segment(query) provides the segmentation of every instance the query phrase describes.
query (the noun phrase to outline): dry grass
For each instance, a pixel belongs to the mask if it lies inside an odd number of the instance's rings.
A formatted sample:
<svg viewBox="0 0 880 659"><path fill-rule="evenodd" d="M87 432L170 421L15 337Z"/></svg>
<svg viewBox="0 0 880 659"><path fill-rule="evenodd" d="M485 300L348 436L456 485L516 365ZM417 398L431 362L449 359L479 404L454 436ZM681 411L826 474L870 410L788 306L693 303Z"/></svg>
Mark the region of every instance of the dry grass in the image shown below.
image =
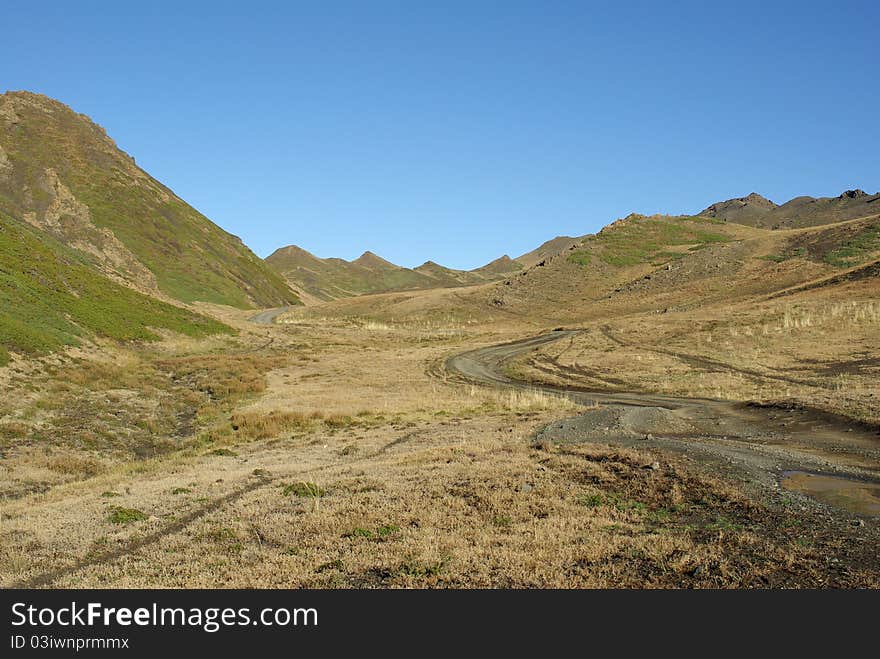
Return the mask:
<svg viewBox="0 0 880 659"><path fill-rule="evenodd" d="M266 412L247 412L237 413L232 416L230 424L236 439L246 440L263 439L276 437L286 432L295 431L300 433L310 431L322 426L329 428L342 428L362 423L364 419L355 419L350 416L339 414L326 415L318 410L309 413L299 412L284 412L276 410Z"/></svg>
<svg viewBox="0 0 880 659"><path fill-rule="evenodd" d="M562 411L584 410L588 408L564 396L546 392L542 390L534 389L499 390L485 387L469 386L467 390L467 397L465 401L473 401L477 408L496 411L515 412ZM466 404L465 409L470 409Z"/></svg>
<svg viewBox="0 0 880 659"><path fill-rule="evenodd" d="M773 329L777 331L788 330L788 331L815 327L830 327L836 330L843 329L847 330L866 325L880 325L880 303L873 300L850 300L852 301L817 304L811 304L800 307L787 306L783 314L782 319L774 329L765 324L761 326L762 334L769 334ZM750 325L747 331L752 331Z"/></svg>
<svg viewBox="0 0 880 659"><path fill-rule="evenodd" d="M198 440L200 430L214 427L239 402L266 390L266 372L287 363L289 352L262 354L252 350L226 354L191 354L219 348L217 338L206 340L204 346L192 338L183 341L177 336L167 344L122 349L108 344L101 352L72 351L69 355L55 355L27 369L19 368L9 376L8 386L17 391L16 404L0 410L0 447L6 451L0 469L0 494L15 497L60 484L93 477L113 465L177 451Z"/></svg>
<svg viewBox="0 0 880 659"><path fill-rule="evenodd" d="M746 498L738 489L660 453L595 445L533 447L536 430L581 408L567 398L530 390L505 391L446 383L428 373L452 353L522 335L520 325L497 331L467 324L408 327L402 320L314 323L301 311L302 322L265 329L238 339L244 352L216 354L217 344L170 344L120 355L137 369L85 362L64 366L84 371L54 390L57 373L43 381L18 375L17 385L33 383L32 402L0 420L15 447L1 465L4 483L16 488L0 519L0 585L37 584L70 587L626 587L827 586L826 559L836 538L803 539L803 528ZM768 308L753 316L713 318L709 309L691 334L684 319L647 317L629 326L626 339L652 338L647 347L623 348L594 331L546 353L564 364L589 364L621 378L643 376L647 383L682 377L669 387L688 388L700 377L675 357L654 352L649 347L677 347L687 337L712 336L697 345L709 355L742 353L745 333L733 338L728 328L783 322L784 307ZM61 428L80 443L48 453L20 441L21 430ZM109 450L144 437L170 442L167 451L127 457ZM878 586L875 565L851 565L841 584ZM827 324L857 322L872 332L870 313L829 312ZM782 329L813 336L815 320L801 328ZM182 424L191 432L185 438L173 435ZM397 295L387 304L414 305ZM832 337L854 336L852 325ZM86 431L101 441L85 444Z"/></svg>
<svg viewBox="0 0 880 659"><path fill-rule="evenodd" d="M817 292L794 301L784 298L758 304L709 307L693 312L638 316L593 326L569 342L544 347L537 358L529 355L516 365L516 373L530 379L560 383L578 381L581 385L599 389L646 390L665 394L767 402L786 400L847 415L871 423L880 423L880 305L876 300L874 283L849 286L849 300L841 301L839 292Z"/></svg>
<svg viewBox="0 0 880 659"><path fill-rule="evenodd" d="M94 458L65 452L67 453L53 455L47 461L47 468L60 474L87 478L98 474L105 470L106 466L98 460Z"/></svg>
<svg viewBox="0 0 880 659"><path fill-rule="evenodd" d="M127 481L109 473L91 487L78 486L46 495L37 507L14 504L5 512L0 577L4 586L82 560L86 566L56 575L56 586L175 587L692 587L818 585L825 554L797 540L803 529L793 526L771 541L764 526L780 522L727 485L662 458L661 470L644 469L658 457L648 452L588 445L541 451L530 448L527 430L552 418L552 414L534 416L524 428L514 412L485 415L453 425L428 421L401 431L378 427L345 435L318 428L307 440L288 446L255 443L238 457L193 457L172 462ZM361 446L362 457L340 459L337 449L354 440ZM850 575L856 584L877 585L868 567ZM107 499L97 493L110 488L123 494ZM148 535L156 539L143 546L138 540Z"/></svg>
<svg viewBox="0 0 880 659"><path fill-rule="evenodd" d="M160 361L156 363L157 368L168 372L174 381L183 381L196 390L204 392L215 399L246 394L262 393L266 387L265 375L267 371L283 366L287 362L283 355L263 355L251 354L235 355L213 354L209 355L192 356Z"/></svg>

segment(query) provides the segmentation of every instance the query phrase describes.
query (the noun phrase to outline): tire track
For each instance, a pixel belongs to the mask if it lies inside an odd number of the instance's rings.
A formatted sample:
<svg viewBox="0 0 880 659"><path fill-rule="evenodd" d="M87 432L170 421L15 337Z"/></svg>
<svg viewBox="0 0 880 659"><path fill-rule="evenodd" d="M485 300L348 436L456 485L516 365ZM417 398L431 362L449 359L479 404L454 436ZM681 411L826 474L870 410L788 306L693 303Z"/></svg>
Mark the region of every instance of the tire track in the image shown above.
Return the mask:
<svg viewBox="0 0 880 659"><path fill-rule="evenodd" d="M715 370L729 371L760 379L769 379L792 384L830 389L834 385L765 373L752 369L737 367L715 359L678 352L672 350L627 342L614 334L610 326L604 325L600 327L600 332L609 340L620 346L641 349L673 357L693 367L704 368Z"/></svg>
<svg viewBox="0 0 880 659"><path fill-rule="evenodd" d="M778 487L781 476L788 470L807 471L880 482L880 445L877 428L837 415L806 407L784 408L718 399L678 397L632 391L598 390L581 387L531 383L506 375L505 366L511 359L549 343L566 338L576 330L554 332L531 338L474 350L450 357L445 362L446 370L459 382L552 393L565 396L582 404L598 404L603 407L657 407L670 411L693 426L694 432L679 436L673 431L657 430L647 437L656 448L687 452L699 448L703 464L735 461L755 481ZM614 433L596 434L596 441L618 441Z"/></svg>
<svg viewBox="0 0 880 659"><path fill-rule="evenodd" d="M113 550L102 552L63 566L14 582L9 587L13 589L45 588L62 578L91 567L106 565L133 554L170 536L182 531L195 522L261 488L268 487L293 477L302 477L335 468L344 468L382 456L390 450L416 437L420 431L411 431L389 442L367 455L350 461L321 465L310 469L275 474L257 473L252 474L254 480L250 483L209 502L183 515L174 521L146 535L129 541Z"/></svg>

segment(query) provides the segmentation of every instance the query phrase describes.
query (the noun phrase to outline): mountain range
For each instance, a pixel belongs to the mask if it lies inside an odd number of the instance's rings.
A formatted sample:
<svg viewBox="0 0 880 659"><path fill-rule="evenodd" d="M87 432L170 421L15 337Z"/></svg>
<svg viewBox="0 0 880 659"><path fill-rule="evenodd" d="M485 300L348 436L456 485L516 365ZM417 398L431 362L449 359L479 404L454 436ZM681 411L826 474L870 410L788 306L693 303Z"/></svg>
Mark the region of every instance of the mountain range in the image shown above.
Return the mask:
<svg viewBox="0 0 880 659"><path fill-rule="evenodd" d="M371 293L466 286L495 281L523 269L523 264L513 260L505 255L480 268L468 271L449 269L430 260L413 269L396 265L368 251L350 262L340 258L320 258L298 246L292 245L277 250L266 259L266 263L274 270L285 278L294 289L317 301L325 301Z"/></svg>
<svg viewBox="0 0 880 659"><path fill-rule="evenodd" d="M761 228L776 229L788 229L809 227L843 221L880 213L880 193L869 194L859 189L845 191L836 197L821 197L799 196L779 205L754 192L744 197L731 199L713 204L698 214L702 216Z"/></svg>
<svg viewBox="0 0 880 659"><path fill-rule="evenodd" d="M8 92L0 96L0 365L14 354L40 354L90 338L151 339L162 329L192 334L233 331L192 305L198 302L247 309L324 302L374 293L481 286L475 290L488 308L570 307L583 301L692 285L697 298L714 287L732 293L727 280L759 288L772 276L777 287L869 262L880 255L880 195L853 189L834 197L798 197L780 205L756 193L712 204L694 216L647 216L634 214L612 223L595 235L557 237L514 259L505 255L475 270L455 270L430 261L412 269L398 266L368 251L355 260L320 258L295 245L280 248L263 261L239 239L220 228L139 167L96 123L57 101L30 92Z"/></svg>

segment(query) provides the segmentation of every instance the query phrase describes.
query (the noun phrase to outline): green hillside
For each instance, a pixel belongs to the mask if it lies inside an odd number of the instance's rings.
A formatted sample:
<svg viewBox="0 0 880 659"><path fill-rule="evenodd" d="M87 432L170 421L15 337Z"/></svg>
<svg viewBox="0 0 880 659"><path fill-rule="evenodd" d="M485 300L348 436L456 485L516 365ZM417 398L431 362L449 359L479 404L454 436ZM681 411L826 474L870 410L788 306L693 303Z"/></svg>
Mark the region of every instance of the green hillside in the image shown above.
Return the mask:
<svg viewBox="0 0 880 659"><path fill-rule="evenodd" d="M701 217L681 216L677 217L661 216L647 217L633 214L606 227L597 234L586 236L578 248L570 253L569 260L584 266L590 265L595 258L610 266L621 267L652 263L657 264L681 258L689 251L699 249L709 244L729 241L731 237L723 230L721 221ZM688 250L682 251L683 246L688 246Z"/></svg>
<svg viewBox="0 0 880 659"><path fill-rule="evenodd" d="M0 366L8 361L10 352L36 355L70 345L77 345L82 338L94 335L123 340L151 340L159 338L151 328L161 328L194 336L233 331L220 323L149 297L97 274L92 264L78 252L64 246L54 239L0 212Z"/></svg>
<svg viewBox="0 0 880 659"><path fill-rule="evenodd" d="M102 268L142 289L150 288L183 302L204 301L243 308L277 306L299 302L282 278L273 272L237 238L218 227L137 166L132 158L117 148L101 127L55 100L26 92L8 92L0 97L0 211L17 220L23 220L86 253L96 256Z"/></svg>

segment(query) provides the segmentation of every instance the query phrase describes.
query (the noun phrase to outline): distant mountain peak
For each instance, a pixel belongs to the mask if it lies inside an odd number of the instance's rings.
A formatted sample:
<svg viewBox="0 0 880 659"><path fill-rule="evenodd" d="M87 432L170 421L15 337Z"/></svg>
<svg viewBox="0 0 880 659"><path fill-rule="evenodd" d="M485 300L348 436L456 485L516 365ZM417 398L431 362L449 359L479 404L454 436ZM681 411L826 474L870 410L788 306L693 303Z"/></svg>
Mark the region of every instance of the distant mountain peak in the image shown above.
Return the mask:
<svg viewBox="0 0 880 659"><path fill-rule="evenodd" d="M297 245L289 245L275 250L279 253L303 255L308 255L312 256L312 254L303 248Z"/></svg>
<svg viewBox="0 0 880 659"><path fill-rule="evenodd" d="M266 258L266 262L277 262L282 261L289 265L297 264L301 265L322 260L307 250L297 245L293 244L276 249L271 255Z"/></svg>
<svg viewBox="0 0 880 659"><path fill-rule="evenodd" d="M759 221L765 215L780 207L775 203L754 191L743 197L734 198L714 203L701 211L699 215L731 222L753 224Z"/></svg>
<svg viewBox="0 0 880 659"><path fill-rule="evenodd" d="M397 291L468 286L496 281L509 273L522 269L521 264L513 261L506 255L481 268L465 271L448 268L430 260L413 269L398 266L369 251L352 261L331 257L321 259L294 245L277 249L265 262L298 290L302 290L318 300L330 300L366 294Z"/></svg>
<svg viewBox="0 0 880 659"><path fill-rule="evenodd" d="M876 202L880 195L872 195L860 189L848 189L836 197L823 197L799 196L779 205L754 192L746 196L713 204L699 213L700 215L729 222L761 228L780 229L802 228L854 219L872 214L872 208L867 205Z"/></svg>
<svg viewBox="0 0 880 659"><path fill-rule="evenodd" d="M845 190L838 198L841 199L853 199L870 196L870 195L863 190L859 189Z"/></svg>
<svg viewBox="0 0 880 659"><path fill-rule="evenodd" d="M372 252L368 250L352 262L353 264L369 268L393 268L397 269L401 267L386 260Z"/></svg>
<svg viewBox="0 0 880 659"><path fill-rule="evenodd" d="M511 273L524 268L524 264L518 261L513 260L506 253L500 257L477 269L473 272L503 274Z"/></svg>
<svg viewBox="0 0 880 659"><path fill-rule="evenodd" d="M700 213L702 215L712 216L721 215L749 207L749 211L754 212L765 212L777 207L777 204L754 191L743 197L734 198L712 204Z"/></svg>

